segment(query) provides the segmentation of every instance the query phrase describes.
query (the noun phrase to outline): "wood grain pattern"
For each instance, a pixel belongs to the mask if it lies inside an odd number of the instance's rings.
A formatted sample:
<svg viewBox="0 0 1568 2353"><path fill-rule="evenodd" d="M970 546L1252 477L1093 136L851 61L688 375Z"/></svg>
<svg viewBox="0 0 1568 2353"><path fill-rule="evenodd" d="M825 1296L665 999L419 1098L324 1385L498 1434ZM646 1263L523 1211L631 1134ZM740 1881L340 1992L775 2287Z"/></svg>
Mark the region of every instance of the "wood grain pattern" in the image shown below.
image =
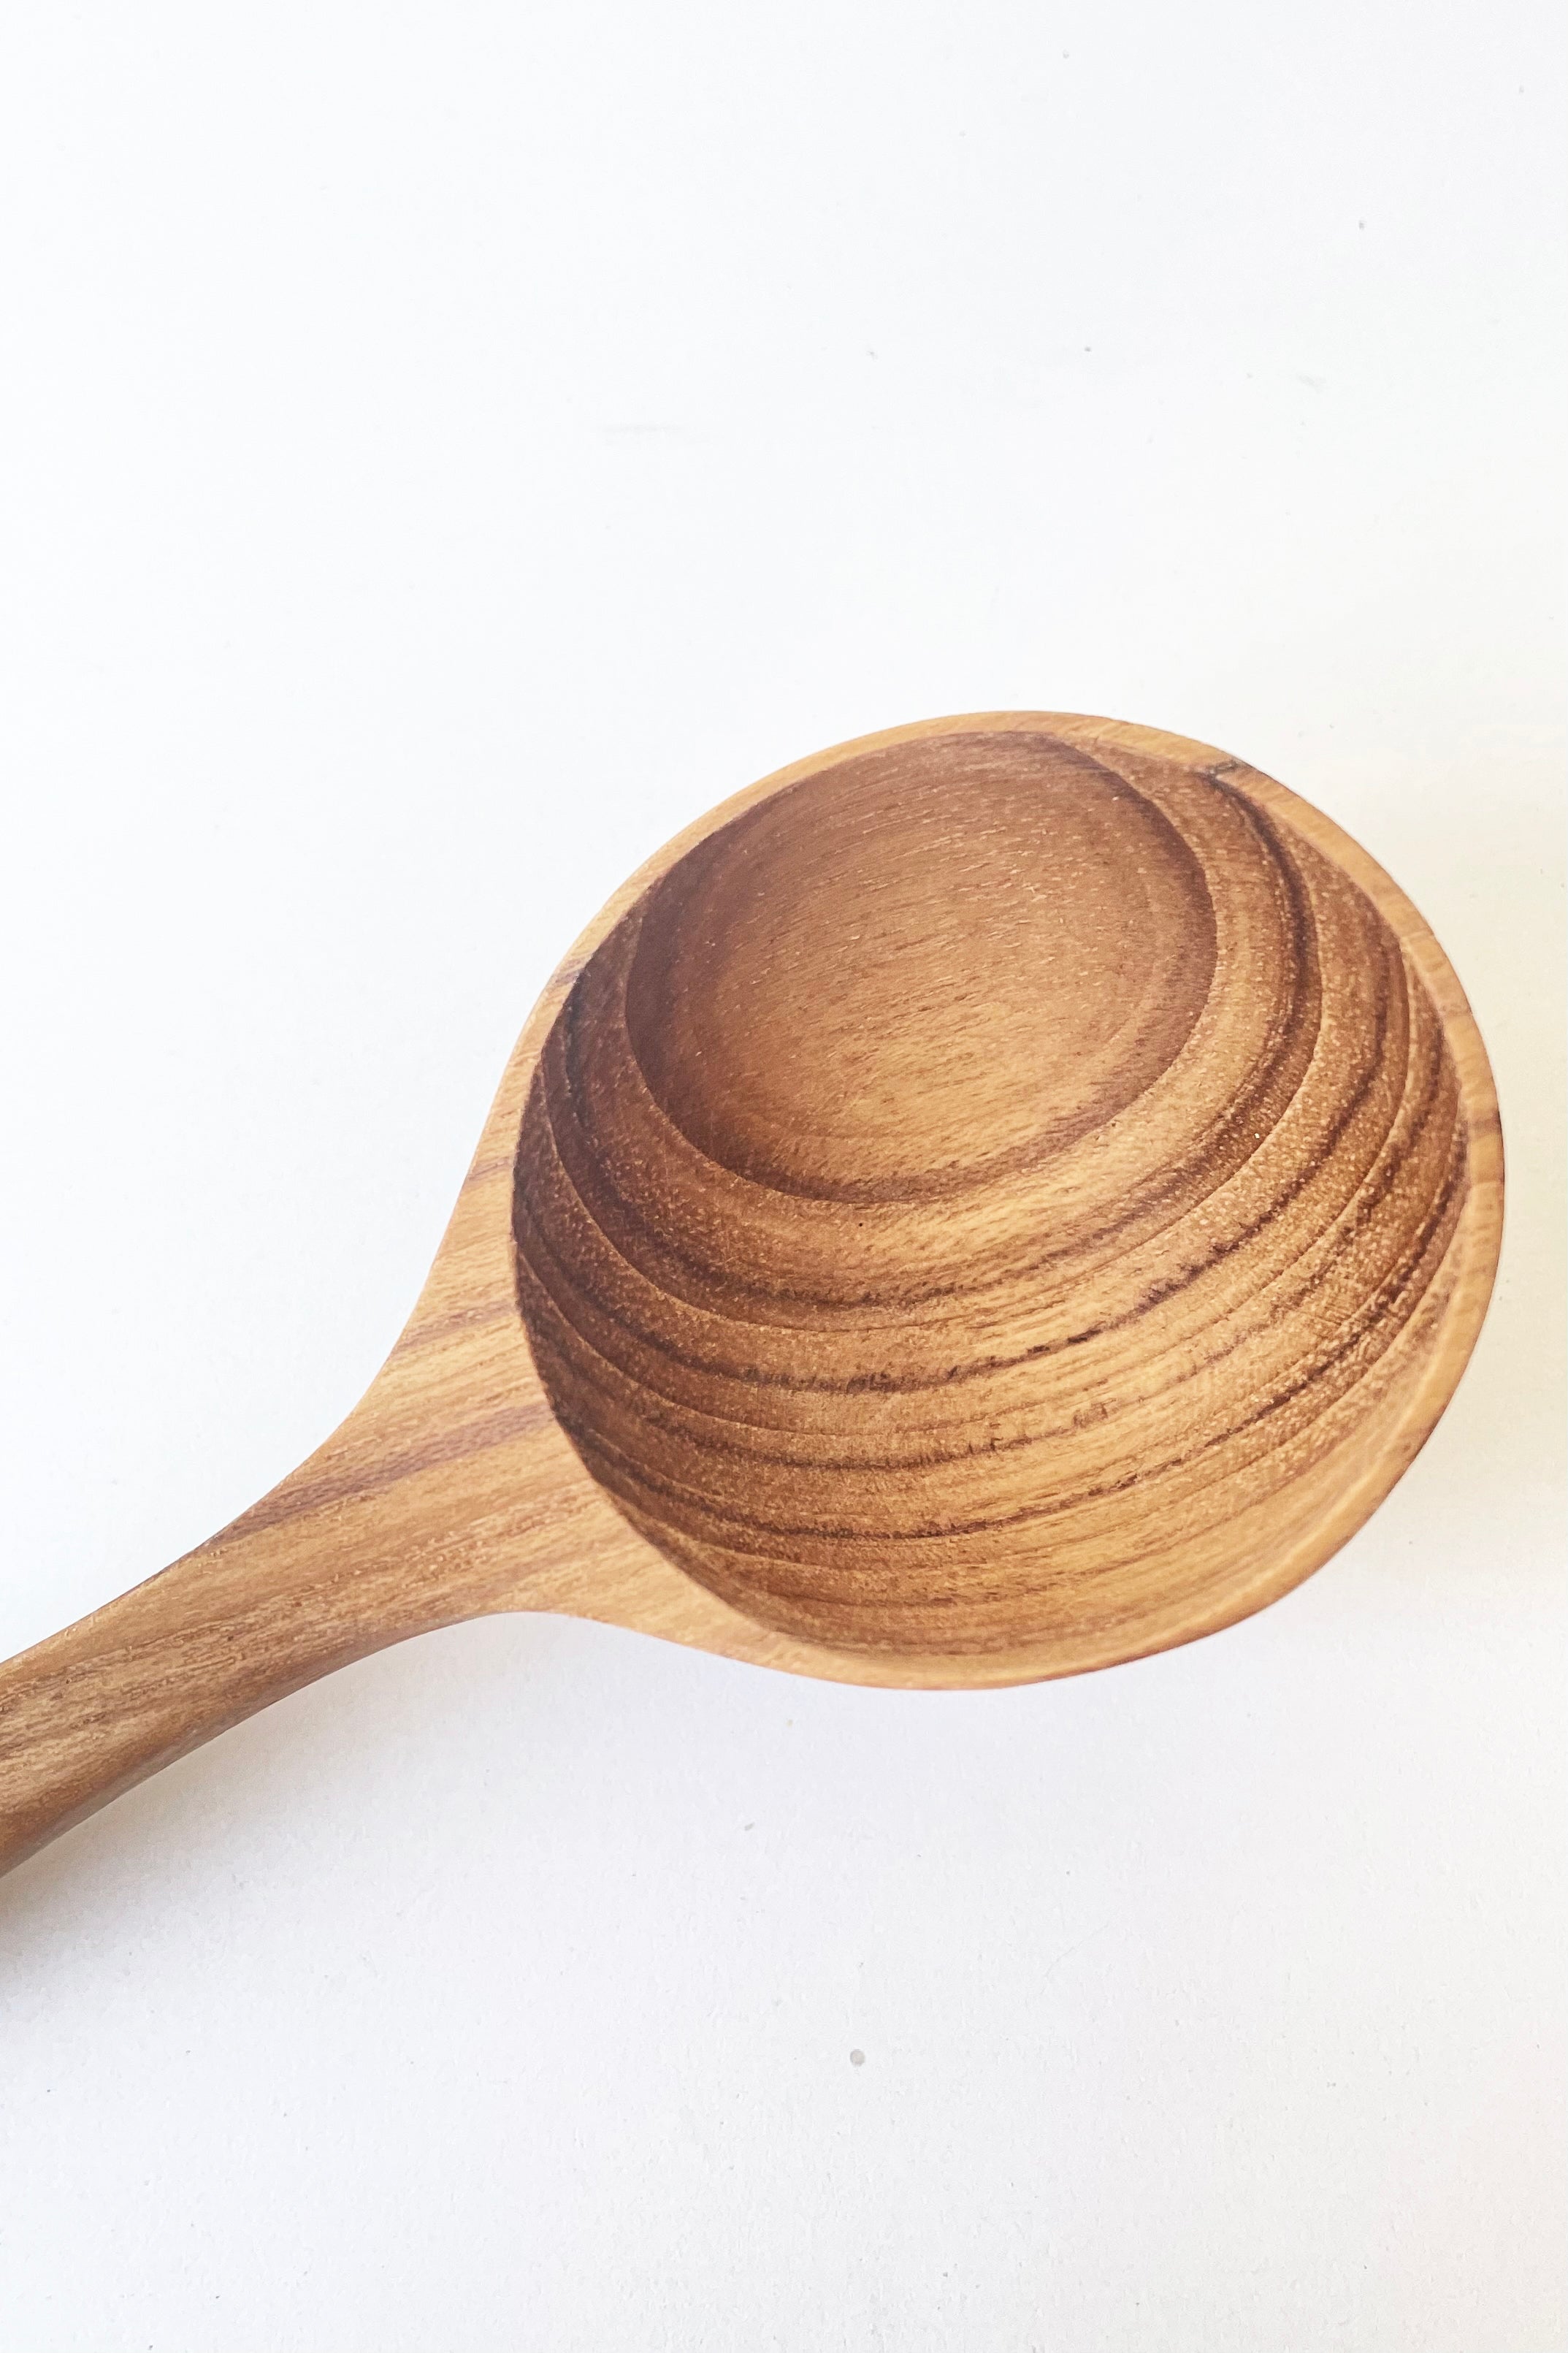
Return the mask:
<svg viewBox="0 0 1568 2353"><path fill-rule="evenodd" d="M269 1498L164 1575L0 1670L0 1860L10 1860L180 1751L331 1666L424 1629L496 1608L563 1609L795 1671L889 1684L993 1684L1100 1666L1214 1630L1288 1590L1361 1525L1425 1440L1457 1383L1486 1309L1500 1233L1501 1145L1486 1056L1455 977L1422 920L1363 852L1287 790L1207 747L1114 722L992 713L894 731L785 770L710 815L633 877L563 965L519 1042L431 1277L395 1353L351 1420Z"/></svg>

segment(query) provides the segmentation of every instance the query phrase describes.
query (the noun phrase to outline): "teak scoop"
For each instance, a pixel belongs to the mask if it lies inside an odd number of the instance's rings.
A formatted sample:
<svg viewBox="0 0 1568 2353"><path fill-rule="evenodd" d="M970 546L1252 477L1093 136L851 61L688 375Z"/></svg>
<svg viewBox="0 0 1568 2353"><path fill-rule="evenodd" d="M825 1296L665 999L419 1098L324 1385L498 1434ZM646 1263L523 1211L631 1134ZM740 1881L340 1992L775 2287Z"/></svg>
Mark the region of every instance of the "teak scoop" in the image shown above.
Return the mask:
<svg viewBox="0 0 1568 2353"><path fill-rule="evenodd" d="M1491 1072L1462 991L1429 929L1372 859L1291 792L1209 747L1143 728L1079 716L988 713L889 731L803 762L736 797L668 845L608 904L551 981L511 1059L436 1262L400 1342L358 1409L302 1467L209 1543L0 1671L0 1868L175 1757L296 1687L377 1648L464 1618L509 1609L571 1612L795 1672L879 1684L991 1686L1108 1665L1226 1627L1305 1578L1369 1516L1426 1438L1453 1392L1484 1316L1500 1239L1502 1155Z"/></svg>

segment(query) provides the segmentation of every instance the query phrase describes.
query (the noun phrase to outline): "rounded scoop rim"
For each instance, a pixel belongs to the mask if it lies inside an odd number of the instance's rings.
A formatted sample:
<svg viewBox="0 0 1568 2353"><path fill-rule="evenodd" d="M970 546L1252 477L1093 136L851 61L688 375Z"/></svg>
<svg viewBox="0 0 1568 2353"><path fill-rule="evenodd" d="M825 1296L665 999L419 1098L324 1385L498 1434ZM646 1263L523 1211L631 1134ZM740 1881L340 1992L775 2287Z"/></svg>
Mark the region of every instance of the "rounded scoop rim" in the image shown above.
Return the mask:
<svg viewBox="0 0 1568 2353"><path fill-rule="evenodd" d="M653 852L606 902L558 965L519 1040L476 1164L499 1175L497 1145L504 1150L509 1194L531 1082L547 1038L584 966L636 902L693 848L750 808L809 776L868 752L949 733L1023 732L1055 735L1085 750L1120 747L1207 771L1245 792L1335 864L1371 899L1410 958L1438 1012L1458 1076L1470 1162L1466 1198L1453 1241L1458 1278L1405 1407L1377 1452L1293 1546L1203 1610L1179 1611L1131 1641L1108 1634L1076 1644L1026 1636L1004 1651L938 1652L842 1648L783 1633L708 1590L634 1526L590 1471L554 1419L521 1311L515 1324L543 1407L580 1488L589 1489L621 1533L613 1548L630 1573L543 1606L649 1631L695 1646L817 1677L895 1687L984 1687L1045 1680L1159 1653L1243 1620L1302 1583L1366 1524L1432 1433L1462 1378L1487 1314L1501 1245L1504 1157L1495 1082L1478 1026L1453 966L1424 917L1385 871L1340 826L1288 787L1215 746L1157 728L1078 713L1005 711L947 715L852 738L783 768L718 804ZM514 1310L516 1279L509 1218L506 1239Z"/></svg>

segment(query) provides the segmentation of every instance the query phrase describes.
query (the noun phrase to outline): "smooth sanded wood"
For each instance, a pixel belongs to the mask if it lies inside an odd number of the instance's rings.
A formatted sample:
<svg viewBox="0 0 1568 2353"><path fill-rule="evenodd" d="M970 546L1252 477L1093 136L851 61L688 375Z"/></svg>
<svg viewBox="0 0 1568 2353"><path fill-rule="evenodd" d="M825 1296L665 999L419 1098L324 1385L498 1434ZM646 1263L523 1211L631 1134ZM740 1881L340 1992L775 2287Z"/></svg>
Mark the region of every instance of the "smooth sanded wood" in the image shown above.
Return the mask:
<svg viewBox="0 0 1568 2353"><path fill-rule="evenodd" d="M1287 790L1207 747L1129 725L1059 715L1000 714L931 723L847 745L756 786L679 838L618 894L556 975L518 1045L431 1277L395 1353L350 1421L270 1497L172 1569L0 1670L0 1861L13 1859L182 1750L331 1667L427 1628L498 1609L565 1609L798 1672L886 1684L987 1685L1095 1668L1213 1631L1286 1591L1344 1542L1397 1479L1451 1396L1486 1309L1500 1234L1501 1154L1491 1075L1460 987L1422 919L1363 851Z"/></svg>

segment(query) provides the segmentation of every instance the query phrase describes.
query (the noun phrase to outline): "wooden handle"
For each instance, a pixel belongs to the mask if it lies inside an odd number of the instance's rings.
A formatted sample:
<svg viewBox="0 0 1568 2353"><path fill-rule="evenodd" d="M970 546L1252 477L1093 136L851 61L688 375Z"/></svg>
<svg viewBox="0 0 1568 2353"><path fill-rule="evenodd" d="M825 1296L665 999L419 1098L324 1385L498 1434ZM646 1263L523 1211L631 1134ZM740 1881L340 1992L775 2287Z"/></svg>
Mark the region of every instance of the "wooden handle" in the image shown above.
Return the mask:
<svg viewBox="0 0 1568 2353"><path fill-rule="evenodd" d="M207 1544L65 1630L0 1665L0 1873L153 1772L292 1691L363 1655L498 1604L459 1500L414 1474L389 1446L383 1414L372 1409L353 1417L300 1470Z"/></svg>
<svg viewBox="0 0 1568 2353"><path fill-rule="evenodd" d="M350 1579L308 1576L258 1593L238 1571L245 1547L219 1538L72 1627L0 1666L0 1872L13 1864L146 1776L297 1687L432 1622L426 1610L415 1608L406 1621L368 1619L362 1594Z"/></svg>
<svg viewBox="0 0 1568 2353"><path fill-rule="evenodd" d="M480 1349L465 1382L445 1366L450 1339L428 1345L413 1324L366 1399L315 1455L230 1526L167 1569L67 1630L0 1665L0 1873L153 1771L290 1692L356 1659L419 1633L498 1609L583 1607L581 1559L607 1553L599 1522L623 1526L590 1482L563 1477L571 1450L537 1396L484 1412L478 1403L494 1379Z"/></svg>

